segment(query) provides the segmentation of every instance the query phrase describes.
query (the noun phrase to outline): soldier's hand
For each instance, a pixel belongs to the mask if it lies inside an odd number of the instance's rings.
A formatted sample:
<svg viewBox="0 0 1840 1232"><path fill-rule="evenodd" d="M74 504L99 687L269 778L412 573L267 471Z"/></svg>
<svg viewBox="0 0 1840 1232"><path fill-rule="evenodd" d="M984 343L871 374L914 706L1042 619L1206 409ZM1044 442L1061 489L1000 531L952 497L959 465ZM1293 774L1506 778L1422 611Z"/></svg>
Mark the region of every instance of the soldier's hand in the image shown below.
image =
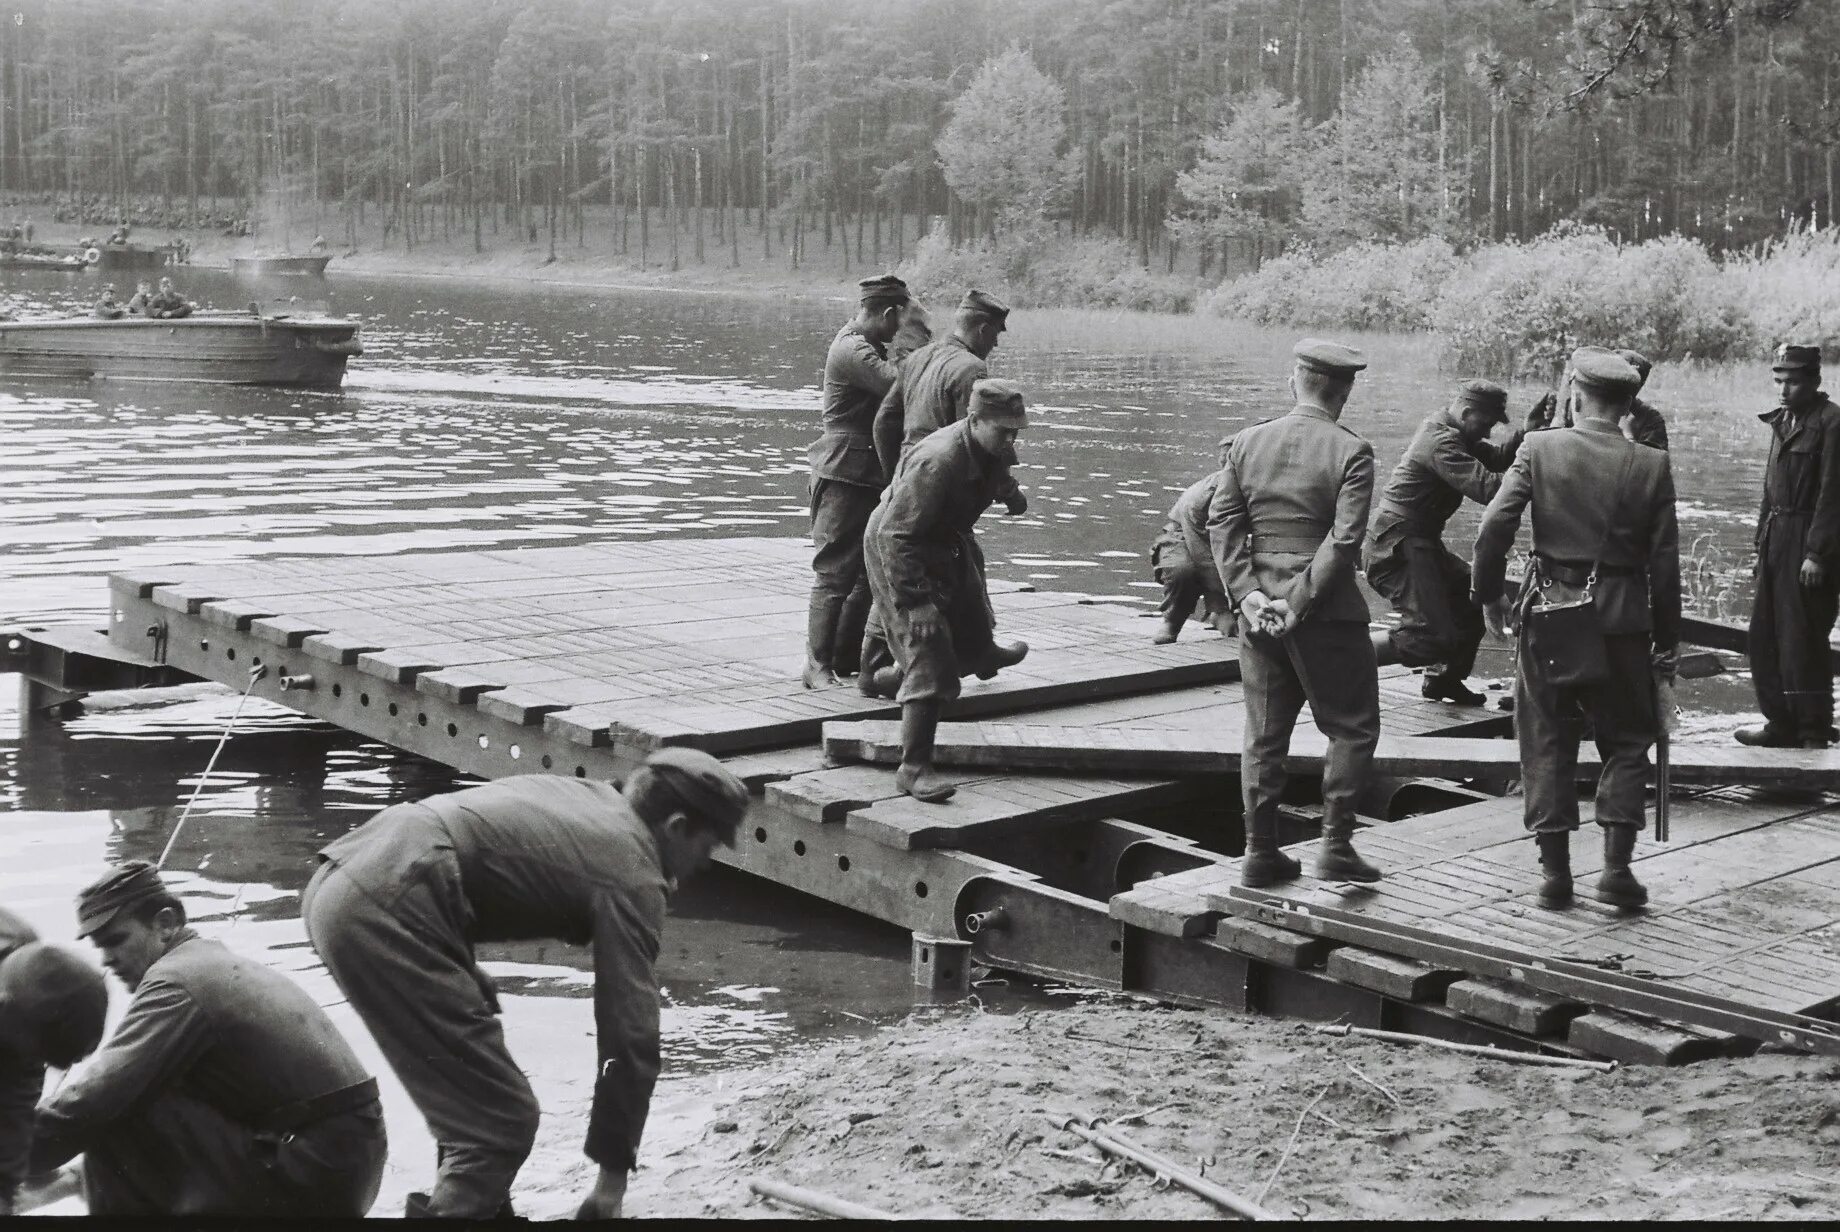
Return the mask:
<svg viewBox="0 0 1840 1232"><path fill-rule="evenodd" d="M1651 669L1658 679L1670 686L1675 685L1679 664L1678 647L1655 648L1651 655Z"/></svg>
<svg viewBox="0 0 1840 1232"><path fill-rule="evenodd" d="M1240 611L1242 627L1245 632L1267 633L1268 614L1271 601L1260 591L1255 590L1247 594L1240 603Z"/></svg>
<svg viewBox="0 0 1840 1232"><path fill-rule="evenodd" d="M1301 616L1294 612L1286 599L1279 598L1271 601L1265 616L1268 623L1268 632L1275 637L1281 637L1287 635L1297 627Z"/></svg>
<svg viewBox="0 0 1840 1232"><path fill-rule="evenodd" d="M929 603L910 610L908 614L908 622L910 634L917 641L929 641L941 635L943 628L940 616L936 608Z"/></svg>
<svg viewBox="0 0 1840 1232"><path fill-rule="evenodd" d="M1482 605L1483 615L1487 630L1497 638L1507 638L1511 636L1510 622L1511 614L1511 602L1505 597Z"/></svg>
<svg viewBox="0 0 1840 1232"><path fill-rule="evenodd" d="M1801 585L1812 588L1823 586L1826 578L1826 572L1822 564L1817 560L1811 557L1804 560L1801 566L1799 577Z"/></svg>
<svg viewBox="0 0 1840 1232"><path fill-rule="evenodd" d="M1550 427L1556 414L1557 404L1556 394L1549 390L1534 404L1525 417L1523 427L1526 432L1538 431Z"/></svg>
<svg viewBox="0 0 1840 1232"><path fill-rule="evenodd" d="M1026 513L1029 506L1028 500L1025 493L1018 489L1006 502L1007 512L1014 517Z"/></svg>

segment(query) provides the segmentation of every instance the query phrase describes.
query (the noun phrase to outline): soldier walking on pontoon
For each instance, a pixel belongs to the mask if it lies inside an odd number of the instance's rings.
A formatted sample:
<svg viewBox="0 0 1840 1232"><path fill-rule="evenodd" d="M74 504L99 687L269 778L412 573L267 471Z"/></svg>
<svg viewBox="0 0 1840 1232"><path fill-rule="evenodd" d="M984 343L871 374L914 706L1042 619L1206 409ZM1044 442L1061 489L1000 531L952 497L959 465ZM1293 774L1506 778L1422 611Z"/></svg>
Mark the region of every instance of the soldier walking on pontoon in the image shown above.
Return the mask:
<svg viewBox="0 0 1840 1232"><path fill-rule="evenodd" d="M806 689L836 685L838 657L856 661L870 600L862 559L863 530L885 484L872 437L876 413L899 372L888 356L888 345L897 335L910 297L905 282L891 274L862 280L859 310L830 343L823 374L823 435L809 447L809 491L815 577L809 603L806 663L801 677Z"/></svg>
<svg viewBox="0 0 1840 1232"><path fill-rule="evenodd" d="M1578 745L1588 718L1603 763L1595 799L1595 820L1603 832L1604 870L1595 889L1598 900L1622 907L1642 906L1648 895L1629 867L1643 825L1650 749L1660 730L1654 675L1672 679L1680 631L1680 585L1675 495L1668 453L1628 441L1618 426L1639 383L1635 369L1613 352L1583 348L1571 358L1577 412L1575 428L1531 434L1483 516L1474 554L1474 600L1481 605L1498 601L1522 512L1531 506L1532 560L1522 594L1515 717L1522 766L1525 824L1536 838L1543 877L1539 901L1557 909L1573 900L1568 840L1580 823L1576 779ZM1535 628L1541 606L1573 602L1590 593L1602 645L1585 657L1579 634L1548 651Z"/></svg>
<svg viewBox="0 0 1840 1232"><path fill-rule="evenodd" d="M1317 878L1374 883L1382 875L1352 847L1355 801L1369 778L1380 726L1376 658L1368 627L1369 611L1356 583L1356 563L1368 520L1374 474L1373 446L1339 421L1356 375L1367 366L1359 350L1307 338L1296 345L1291 388L1297 405L1288 413L1245 429L1234 437L1210 507L1208 534L1224 590L1238 603L1241 623L1240 663L1246 708L1242 774L1247 842L1241 883L1256 888L1295 879L1302 870L1276 843L1277 812L1285 780L1284 763L1297 717L1306 701L1329 746L1322 782L1324 815Z"/></svg>
<svg viewBox="0 0 1840 1232"><path fill-rule="evenodd" d="M1232 603L1228 600L1215 567L1207 529L1208 512L1219 477L1218 469L1190 485L1177 499L1151 549L1152 574L1163 590L1159 625L1151 640L1157 644L1175 643L1182 628L1200 605L1203 618L1223 636L1233 636L1236 626ZM1223 466L1231 437L1220 441L1218 459Z"/></svg>

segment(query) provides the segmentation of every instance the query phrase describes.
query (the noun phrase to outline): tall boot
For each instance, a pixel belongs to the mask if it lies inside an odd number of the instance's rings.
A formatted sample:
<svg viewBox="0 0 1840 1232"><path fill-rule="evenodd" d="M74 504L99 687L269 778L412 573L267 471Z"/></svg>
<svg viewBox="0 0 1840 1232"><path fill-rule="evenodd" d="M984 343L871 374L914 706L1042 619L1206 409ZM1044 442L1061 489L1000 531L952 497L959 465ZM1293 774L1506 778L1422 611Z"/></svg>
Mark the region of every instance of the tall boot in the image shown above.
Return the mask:
<svg viewBox="0 0 1840 1232"><path fill-rule="evenodd" d="M845 598L815 589L811 594L808 611L807 661L801 679L806 689L817 689L832 686L838 683L833 666L833 657L837 631L845 602Z"/></svg>
<svg viewBox="0 0 1840 1232"><path fill-rule="evenodd" d="M842 605L833 641L834 648L831 660L835 672L838 676L853 675L859 672L864 631L873 599L866 590L860 589L851 593Z"/></svg>
<svg viewBox="0 0 1840 1232"><path fill-rule="evenodd" d="M1371 883L1379 881L1382 875L1379 869L1364 860L1352 845L1353 817L1330 815L1324 818L1318 856L1313 875L1320 880Z"/></svg>
<svg viewBox="0 0 1840 1232"><path fill-rule="evenodd" d="M924 803L942 803L955 793L955 785L940 778L933 768L934 744L941 706L936 699L904 703L902 707L902 760L895 777L897 787L903 792Z"/></svg>
<svg viewBox="0 0 1840 1232"><path fill-rule="evenodd" d="M996 676L1001 669L1012 666L1022 661L1027 655L1029 648L1026 642L1019 640L1011 643L993 642L980 658L973 671L979 680L987 680Z"/></svg>
<svg viewBox="0 0 1840 1232"><path fill-rule="evenodd" d="M1648 902L1648 893L1632 873L1630 866L1639 829L1629 825L1608 825L1602 827L1604 836L1604 869L1598 879L1595 896L1599 901L1623 908L1641 907Z"/></svg>
<svg viewBox="0 0 1840 1232"><path fill-rule="evenodd" d="M1539 863L1543 876L1538 895L1539 905L1551 909L1559 909L1569 906L1573 900L1573 884L1569 856L1570 831L1560 831L1555 833L1539 833L1535 835L1539 853Z"/></svg>
<svg viewBox="0 0 1840 1232"><path fill-rule="evenodd" d="M1301 875L1301 863L1283 852L1276 842L1275 819L1268 816L1261 821L1254 811L1246 816L1246 849L1240 872L1240 884L1250 888L1260 888L1294 880Z"/></svg>

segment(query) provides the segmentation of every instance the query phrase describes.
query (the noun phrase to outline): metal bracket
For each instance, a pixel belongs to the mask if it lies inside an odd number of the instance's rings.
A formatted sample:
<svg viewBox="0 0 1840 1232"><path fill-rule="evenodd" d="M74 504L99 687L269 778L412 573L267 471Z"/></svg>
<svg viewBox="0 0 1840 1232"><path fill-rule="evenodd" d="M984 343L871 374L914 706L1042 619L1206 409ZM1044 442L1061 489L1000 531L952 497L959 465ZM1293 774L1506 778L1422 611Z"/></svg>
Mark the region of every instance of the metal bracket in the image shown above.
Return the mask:
<svg viewBox="0 0 1840 1232"><path fill-rule="evenodd" d="M168 622L163 617L147 627L146 635L152 642L150 653L155 662L164 665L167 661L167 650L170 632Z"/></svg>

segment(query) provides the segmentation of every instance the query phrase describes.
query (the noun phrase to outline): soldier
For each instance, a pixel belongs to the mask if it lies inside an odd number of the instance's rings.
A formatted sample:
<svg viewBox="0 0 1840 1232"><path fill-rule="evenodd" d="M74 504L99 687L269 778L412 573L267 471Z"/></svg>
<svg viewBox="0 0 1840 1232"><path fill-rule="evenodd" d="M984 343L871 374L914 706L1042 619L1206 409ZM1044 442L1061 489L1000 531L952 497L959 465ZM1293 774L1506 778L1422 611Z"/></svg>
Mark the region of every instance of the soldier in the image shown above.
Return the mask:
<svg viewBox="0 0 1840 1232"><path fill-rule="evenodd" d="M608 783L545 775L517 776L414 803L394 805L321 851L323 863L303 895L303 916L311 942L422 1112L438 1147L438 1175L431 1194L411 1194L406 1214L465 1218L510 1215L509 1190L534 1141L540 1112L528 1083L505 1046L495 988L474 957L476 942L545 938L593 946L599 1063L584 1153L599 1166L598 1181L579 1211L582 1218L618 1217L659 1069L659 993L654 969L669 889L705 866L715 845L731 846L749 799L743 784L706 753L672 748L654 753L619 789Z"/></svg>
<svg viewBox="0 0 1840 1232"><path fill-rule="evenodd" d="M876 607L862 665L863 688L894 692L902 708L902 761L895 778L899 789L919 800L933 804L948 799L956 788L936 776L931 758L942 704L959 696L962 673L988 678L1026 656L1026 643L995 643L983 561L973 530L978 519L1003 491L1014 490L1015 438L1029 424L1020 389L1008 381L984 379L974 385L967 417L935 432L903 454L891 483L871 516L865 540L865 562ZM898 667L884 667L890 653Z"/></svg>
<svg viewBox="0 0 1840 1232"><path fill-rule="evenodd" d="M1241 623L1240 662L1246 707L1242 776L1247 843L1241 883L1255 888L1295 879L1302 869L1276 845L1277 812L1285 779L1283 764L1297 717L1305 701L1330 745L1321 783L1325 811L1316 877L1372 883L1381 877L1352 847L1355 800L1367 782L1379 731L1376 657L1368 629L1369 613L1354 576L1372 495L1374 460L1372 445L1339 422L1355 377L1366 365L1359 351L1335 343L1305 338L1292 349L1296 362L1290 384L1296 405L1289 413L1242 430L1233 440L1209 510L1208 527L1212 553L1226 593L1238 604Z"/></svg>
<svg viewBox="0 0 1840 1232"><path fill-rule="evenodd" d="M166 889L153 865L136 862L118 867L83 891L78 902L78 932L99 947L106 967L134 992L123 1019L92 1061L38 1106L30 1171L47 1172L82 1152L85 1191L91 1216L357 1217L365 1214L378 1191L387 1150L377 1086L323 1010L286 976L199 936L186 926L184 905Z"/></svg>
<svg viewBox="0 0 1840 1232"><path fill-rule="evenodd" d="M93 315L97 318L107 320L120 319L124 314L124 309L117 300L115 288L111 285L104 287L93 309Z"/></svg>
<svg viewBox="0 0 1840 1232"><path fill-rule="evenodd" d="M883 474L874 448L873 427L878 408L899 374L886 349L899 330L910 297L905 282L891 274L862 280L859 310L830 343L823 375L823 435L809 447L809 490L815 578L808 606L807 657L801 680L808 690L837 684L836 663L840 650L856 659L870 602L862 561L862 532L883 488Z"/></svg>
<svg viewBox="0 0 1840 1232"><path fill-rule="evenodd" d="M23 919L0 907L0 1216L12 1214L18 1188L25 1177L32 1142L35 1107L43 1091L46 1067L66 1070L94 1050L103 1036L108 996L101 974L66 950L41 943Z"/></svg>
<svg viewBox="0 0 1840 1232"><path fill-rule="evenodd" d="M1393 604L1401 619L1389 640L1399 663L1427 667L1421 691L1424 698L1474 706L1486 699L1466 686L1485 627L1483 612L1470 602L1470 568L1442 543L1443 529L1466 497L1484 505L1494 496L1527 431L1542 427L1538 409L1529 413L1525 426L1500 445L1487 440L1494 426L1507 421L1507 391L1483 379L1466 381L1446 408L1426 417L1400 458L1381 496L1363 551L1363 565L1370 585Z"/></svg>
<svg viewBox="0 0 1840 1232"><path fill-rule="evenodd" d="M1752 746L1825 748L1833 738L1833 676L1829 648L1840 588L1840 410L1821 389L1821 354L1818 346L1786 344L1778 348L1772 370L1780 399L1776 408L1759 416L1772 430L1756 537L1755 595L1749 630L1750 666L1765 725L1737 731L1738 742Z"/></svg>
<svg viewBox="0 0 1840 1232"><path fill-rule="evenodd" d="M146 314L153 296L153 291L151 286L146 280L138 281L136 290L127 305L126 312L131 315L142 315Z"/></svg>
<svg viewBox="0 0 1840 1232"><path fill-rule="evenodd" d="M1594 896L1621 908L1641 906L1648 895L1629 869L1637 835L1643 827L1648 754L1660 727L1653 672L1672 678L1680 630L1680 584L1674 486L1668 454L1628 442L1618 427L1640 382L1635 369L1613 352L1583 348L1571 358L1578 413L1575 428L1530 435L1483 516L1474 551L1474 600L1494 603L1504 590L1506 563L1524 509L1532 505L1533 558L1522 593L1515 715L1522 764L1525 825L1535 834L1543 876L1539 901L1547 907L1564 907L1573 898L1568 839L1580 822L1576 784L1577 748L1588 718L1603 762L1594 811L1603 833L1604 865ZM1529 627L1541 605L1571 601L1587 591L1592 593L1607 665L1592 683L1557 683L1559 668L1532 647Z"/></svg>
<svg viewBox="0 0 1840 1232"><path fill-rule="evenodd" d="M149 317L157 319L180 319L188 316L194 311L194 305L178 292L169 277L161 277L159 284L159 290L148 303L147 309Z"/></svg>
<svg viewBox="0 0 1840 1232"><path fill-rule="evenodd" d="M1631 399L1630 410L1620 426L1627 438L1641 444L1666 451L1670 448L1665 417L1657 408L1639 396L1641 388L1645 386L1652 367L1651 363L1645 355L1632 349L1621 349L1616 353L1634 368L1639 377L1638 396Z"/></svg>
<svg viewBox="0 0 1840 1232"><path fill-rule="evenodd" d="M1219 475L1218 469L1189 486L1176 501L1151 550L1152 574L1164 591L1159 627L1151 639L1156 644L1172 644L1199 602L1204 616L1222 636L1232 636L1236 628L1231 603L1225 596L1208 541L1207 515ZM1232 437L1219 441L1218 461L1223 466Z"/></svg>

